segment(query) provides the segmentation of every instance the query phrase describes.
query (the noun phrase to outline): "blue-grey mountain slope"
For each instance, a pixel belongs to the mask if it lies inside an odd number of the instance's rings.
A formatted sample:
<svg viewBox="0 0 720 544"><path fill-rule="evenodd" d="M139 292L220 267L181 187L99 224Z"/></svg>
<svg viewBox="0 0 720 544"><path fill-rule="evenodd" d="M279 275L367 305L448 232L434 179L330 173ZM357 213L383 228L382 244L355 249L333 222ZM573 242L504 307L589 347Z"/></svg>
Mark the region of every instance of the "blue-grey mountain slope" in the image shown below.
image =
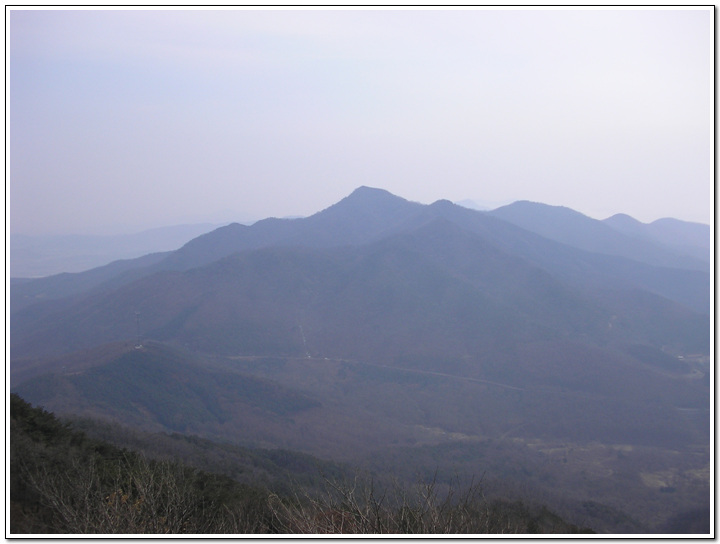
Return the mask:
<svg viewBox="0 0 720 544"><path fill-rule="evenodd" d="M164 256L148 266L141 260L124 261L121 274L113 274L113 264L100 274L92 271L57 278L51 277L11 286L13 312L39 300L55 299L70 294L95 289L106 280L108 287L121 285L151 274L167 270L188 270L243 250L267 247L337 247L370 243L391 235L406 232L439 217L481 236L497 249L522 258L576 285L604 287L611 284L624 289L637 288L649 291L704 313L709 312L709 276L707 265L688 268L689 259L670 250L661 250L659 258L656 245L635 239L632 243L632 257L619 257L569 246L490 215L441 201L429 206L410 202L379 189L361 187L336 204L310 217L301 219L267 219L250 226L231 224L194 239L181 248ZM603 232L621 236L611 228L568 210L569 215ZM649 265L648 261L668 261L680 266ZM566 224L564 230L573 230L573 225ZM641 256L650 255L650 260Z"/></svg>
<svg viewBox="0 0 720 544"><path fill-rule="evenodd" d="M643 223L625 214L617 214L602 221L621 233L644 240L650 240L672 249L677 252L704 261L708 261L710 256L710 229L708 225L697 223L682 221L670 218L659 219L648 224Z"/></svg>
<svg viewBox="0 0 720 544"><path fill-rule="evenodd" d="M307 219L262 222L255 227L222 228L196 239L172 254L150 256L148 267L137 261L117 275L114 265L76 275L38 279L45 287L55 281L55 298L27 295L23 304L12 304L12 355L21 358L60 353L132 337L136 312L142 312L143 326L159 339L188 343L204 350L254 349L264 345L284 354L299 352L298 318L321 299L332 310L316 315L317 325L326 331L326 346L354 346L333 352L338 356L350 356L353 349L365 349L369 356L389 357L392 345L395 355L414 350L413 337L433 338L432 344L462 346L475 337L475 345L493 346L497 339L527 334L535 337L574 334L600 344L606 341L603 328L612 325L615 342L669 347L673 353L708 352L709 275L700 271L651 266L637 261L579 250L553 241L496 218L442 201L426 207L411 203L380 190L361 188L339 203ZM274 262L291 266L272 283L261 272ZM332 285L356 285L354 290L332 290ZM237 255L213 263L209 255ZM72 280L83 279L90 290L79 289ZM243 245L266 247L266 251L243 250ZM32 282L18 286L13 298L23 289L34 287ZM372 331L399 333L389 339ZM447 293L429 288L433 285L446 285ZM480 342L488 330L502 331ZM251 270L261 270L259 275L241 279ZM240 299L232 299L240 286L244 289ZM300 289L299 277L312 283ZM402 313L414 307L413 320ZM459 331L469 331L469 338L458 338ZM310 299L299 298L292 285ZM227 281L222 270L234 270ZM376 310L366 305L377 299ZM466 321L456 320L469 310ZM467 306L476 298L476 310ZM361 283L347 284L355 276Z"/></svg>
<svg viewBox="0 0 720 544"><path fill-rule="evenodd" d="M627 221L617 220L606 222L595 220L568 208L525 201L519 201L512 204L493 210L489 214L556 241L581 249L597 253L623 257L657 266L707 271L709 267L708 255L703 259L691 256L665 245L661 240L665 240L671 244L677 244L679 237L661 236L659 227L652 235L640 239L635 235L640 229L631 228L617 228L618 225L626 225ZM647 232L654 232L650 227Z"/></svg>

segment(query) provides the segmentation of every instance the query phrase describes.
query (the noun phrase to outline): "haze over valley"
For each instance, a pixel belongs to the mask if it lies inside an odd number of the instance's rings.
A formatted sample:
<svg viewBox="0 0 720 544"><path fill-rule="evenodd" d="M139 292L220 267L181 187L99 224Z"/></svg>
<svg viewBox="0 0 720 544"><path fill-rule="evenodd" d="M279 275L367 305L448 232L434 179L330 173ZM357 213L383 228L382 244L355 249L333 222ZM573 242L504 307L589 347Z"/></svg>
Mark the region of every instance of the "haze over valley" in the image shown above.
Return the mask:
<svg viewBox="0 0 720 544"><path fill-rule="evenodd" d="M424 206L377 188L361 187L337 203L307 218L262 220L250 226L235 223L204 233L176 250L113 263L91 270L11 283L11 388L24 399L62 415L114 421L145 432L182 433L249 447L284 448L358 466L377 475L412 477L438 469L441 478L485 476L489 490L542 501L571 523L603 532L686 531L709 504L709 229L682 221L665 221L664 230L621 217L598 221L565 208L524 201L485 213L442 201Z"/></svg>

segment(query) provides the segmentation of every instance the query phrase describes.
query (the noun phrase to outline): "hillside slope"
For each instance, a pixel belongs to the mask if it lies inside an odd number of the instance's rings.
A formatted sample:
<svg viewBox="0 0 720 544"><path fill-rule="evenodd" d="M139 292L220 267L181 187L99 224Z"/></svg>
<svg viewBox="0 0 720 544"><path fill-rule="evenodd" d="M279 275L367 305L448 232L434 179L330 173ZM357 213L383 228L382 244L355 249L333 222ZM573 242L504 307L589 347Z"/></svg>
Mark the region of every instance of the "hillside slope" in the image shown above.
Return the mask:
<svg viewBox="0 0 720 544"><path fill-rule="evenodd" d="M662 243L666 241L678 245L678 237L662 236L659 231L653 231L652 227L638 228L641 224L631 226L620 218L598 221L568 208L526 201L519 201L512 204L493 210L489 214L556 241L589 251L628 258L652 265L697 270L707 270L708 259L699 259L677 251ZM639 232L653 232L653 235L638 237Z"/></svg>
<svg viewBox="0 0 720 544"><path fill-rule="evenodd" d="M72 351L134 337L138 311L144 336L208 352L256 355L306 355L309 349L337 357L378 358L387 362L402 354L425 353L464 355L494 354L523 341L581 337L598 345L612 341L657 345L658 340L675 353L708 352L708 318L647 292L630 309L622 306L623 297L632 291L605 282L604 291L575 288L521 258L499 250L492 243L445 220L436 218L411 232L399 234L368 245L326 249L281 248L247 251L186 272L160 272L119 287L35 305L13 314L12 352L15 359Z"/></svg>
<svg viewBox="0 0 720 544"><path fill-rule="evenodd" d="M432 495L396 488L379 490L375 483L332 477L318 493L313 482L321 479L321 470L337 469L328 463L289 451L253 451L227 448L211 442L194 440L192 444L212 453L230 453L229 467L232 474L258 460L273 482L283 477L294 482L294 487L268 488L257 472L251 485L243 485L215 471L202 471L175 460L159 460L88 437L55 418L52 413L31 406L15 394L10 399L11 444L10 523L7 533L15 537L36 534L115 535L152 534L376 534L580 533L593 532L570 524L544 507L499 499L487 500L478 486L452 491L444 497L435 492L435 482L422 483ZM295 476L309 483L300 487ZM452 500L459 490L461 501ZM359 484L364 488L356 494Z"/></svg>

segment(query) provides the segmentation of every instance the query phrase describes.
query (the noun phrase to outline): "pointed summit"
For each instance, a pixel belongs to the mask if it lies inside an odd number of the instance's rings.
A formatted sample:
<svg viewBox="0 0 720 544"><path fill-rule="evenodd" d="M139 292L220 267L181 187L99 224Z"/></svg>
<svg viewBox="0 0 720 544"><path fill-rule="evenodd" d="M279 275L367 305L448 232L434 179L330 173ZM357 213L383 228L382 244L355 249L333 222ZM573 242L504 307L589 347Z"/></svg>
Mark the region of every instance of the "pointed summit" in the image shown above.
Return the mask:
<svg viewBox="0 0 720 544"><path fill-rule="evenodd" d="M354 205L367 206L386 206L392 202L396 205L403 203L409 203L408 201L391 193L387 190L365 186L360 186L349 195L337 204L352 202Z"/></svg>
<svg viewBox="0 0 720 544"><path fill-rule="evenodd" d="M445 211L454 209L457 205L449 200L445 199L440 199L431 204L430 207L435 210L445 210Z"/></svg>
<svg viewBox="0 0 720 544"><path fill-rule="evenodd" d="M317 213L306 220L307 227L322 230L322 237L326 243L334 239L332 245L352 243L359 243L370 240L386 230L404 221L421 210L423 205L406 200L382 189L360 186L349 195L333 205Z"/></svg>
<svg viewBox="0 0 720 544"><path fill-rule="evenodd" d="M353 196L374 195L372 194L378 195L383 194L385 195L396 196L386 190L381 188L377 188L363 185L355 189L349 196Z"/></svg>
<svg viewBox="0 0 720 544"><path fill-rule="evenodd" d="M408 201L383 189L361 186L356 189L349 195L333 205L311 217L321 217L325 218L333 215L342 215L347 219L349 215L354 217L371 220L375 217L383 215L391 215L402 214L406 211L412 213L418 211L422 205Z"/></svg>
<svg viewBox="0 0 720 544"><path fill-rule="evenodd" d="M639 237L648 238L647 225L626 214L619 213L603 220L603 223L624 234Z"/></svg>

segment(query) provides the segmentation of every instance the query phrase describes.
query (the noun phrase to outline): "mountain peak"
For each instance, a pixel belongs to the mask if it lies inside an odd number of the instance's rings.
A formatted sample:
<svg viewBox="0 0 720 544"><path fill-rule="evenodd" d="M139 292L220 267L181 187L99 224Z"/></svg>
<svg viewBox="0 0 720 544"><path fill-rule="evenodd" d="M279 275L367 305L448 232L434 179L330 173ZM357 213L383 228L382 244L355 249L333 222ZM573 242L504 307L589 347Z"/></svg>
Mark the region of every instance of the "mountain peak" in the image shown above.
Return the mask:
<svg viewBox="0 0 720 544"><path fill-rule="evenodd" d="M374 193L379 194L391 194L387 190L380 188L372 187L364 185L361 185L354 190L350 195L357 194L370 194Z"/></svg>
<svg viewBox="0 0 720 544"><path fill-rule="evenodd" d="M373 215L385 213L392 213L400 209L409 208L414 208L416 205L383 189L376 188L365 186L360 186L349 195L338 202L315 215L323 215L329 212L354 213L369 213Z"/></svg>
<svg viewBox="0 0 720 544"><path fill-rule="evenodd" d="M360 200L368 202L379 201L383 199L394 199L405 200L395 195L384 189L371 187L363 185L357 188L343 200L353 199L354 200Z"/></svg>
<svg viewBox="0 0 720 544"><path fill-rule="evenodd" d="M444 208L442 209L450 208L454 208L456 205L449 200L447 199L440 199L431 204L431 207L438 208Z"/></svg>
<svg viewBox="0 0 720 544"><path fill-rule="evenodd" d="M602 221L608 223L614 224L637 225L642 223L628 214L620 213L616 214Z"/></svg>

